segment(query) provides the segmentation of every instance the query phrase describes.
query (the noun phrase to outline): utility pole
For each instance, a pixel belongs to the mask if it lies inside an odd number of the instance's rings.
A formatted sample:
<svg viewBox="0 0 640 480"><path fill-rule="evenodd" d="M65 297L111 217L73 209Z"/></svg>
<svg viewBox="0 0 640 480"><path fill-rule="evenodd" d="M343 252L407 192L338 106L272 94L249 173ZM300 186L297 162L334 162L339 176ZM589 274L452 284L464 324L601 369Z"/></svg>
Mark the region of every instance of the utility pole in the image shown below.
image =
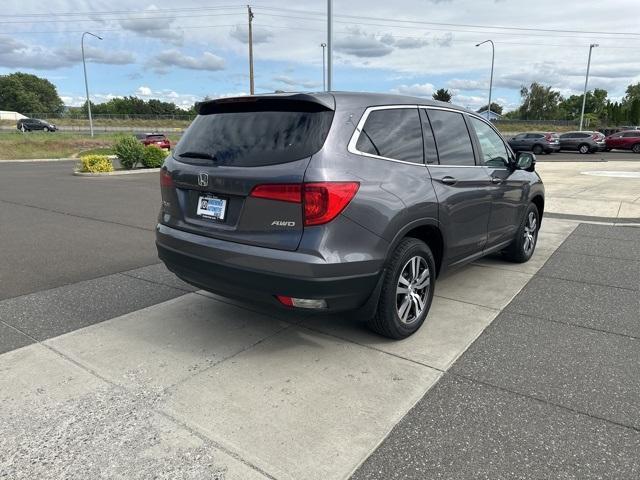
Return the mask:
<svg viewBox="0 0 640 480"><path fill-rule="evenodd" d="M323 91L326 91L326 77L325 56L325 49L328 45L324 42L319 45L322 47L322 63L323 87Z"/></svg>
<svg viewBox="0 0 640 480"><path fill-rule="evenodd" d="M589 50L587 69L586 74L584 92L581 112L580 123L579 131L582 131L583 125L584 115L586 100L587 89L589 76L591 57L593 48L600 46L597 44L591 44Z"/></svg>
<svg viewBox="0 0 640 480"><path fill-rule="evenodd" d="M85 85L86 94L87 102L88 115L90 127L90 134L92 138L94 135L92 119L90 100L88 84L86 65L84 49L84 39L85 35L90 35L102 41L102 37L99 36L90 32L83 32L81 39L81 48L83 65Z"/></svg>
<svg viewBox="0 0 640 480"><path fill-rule="evenodd" d="M253 58L253 50L252 27L252 23L254 16L250 5L247 5L248 17L248 31L249 53L249 66L250 88L250 94L254 96L254 81Z"/></svg>
<svg viewBox="0 0 640 480"><path fill-rule="evenodd" d="M333 0L328 0L327 11L327 90L330 91L332 90L332 77L333 73L332 58L332 42L333 26Z"/></svg>

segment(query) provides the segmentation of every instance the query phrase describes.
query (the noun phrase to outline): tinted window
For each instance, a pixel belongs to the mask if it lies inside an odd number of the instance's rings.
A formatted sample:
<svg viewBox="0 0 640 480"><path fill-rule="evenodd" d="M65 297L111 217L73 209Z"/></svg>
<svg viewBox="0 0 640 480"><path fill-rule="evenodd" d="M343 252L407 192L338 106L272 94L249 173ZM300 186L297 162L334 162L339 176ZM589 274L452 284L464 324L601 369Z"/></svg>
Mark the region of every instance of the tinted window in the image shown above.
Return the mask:
<svg viewBox="0 0 640 480"><path fill-rule="evenodd" d="M323 145L331 125L333 115L332 111L309 112L287 111L241 111L243 112L215 113L199 115L187 130L176 147L175 156L185 162L202 163L203 160L179 156L187 152L203 153L214 157L214 162L218 165L250 167L286 163L307 157L317 152Z"/></svg>
<svg viewBox="0 0 640 480"><path fill-rule="evenodd" d="M561 135L560 136L561 139L565 139L574 138L574 134L570 133L566 133Z"/></svg>
<svg viewBox="0 0 640 480"><path fill-rule="evenodd" d="M525 134L519 134L514 137L513 136L513 140L521 140L525 138L526 138L527 135Z"/></svg>
<svg viewBox="0 0 640 480"><path fill-rule="evenodd" d="M508 153L503 141L491 127L482 121L470 116L471 123L475 131L480 145L481 153L481 159L485 165L497 167L504 167L508 162Z"/></svg>
<svg viewBox="0 0 640 480"><path fill-rule="evenodd" d="M428 114L435 138L439 156L440 164L445 165L474 165L474 155L470 137L462 114L454 112L442 110L433 110L429 109Z"/></svg>
<svg viewBox="0 0 640 480"><path fill-rule="evenodd" d="M427 164L437 163L438 159L434 136L430 122L424 109L420 109L421 117L420 115L423 131L424 142L425 158Z"/></svg>
<svg viewBox="0 0 640 480"><path fill-rule="evenodd" d="M541 134L529 134L528 133L527 138L534 139L538 139L543 137L543 135Z"/></svg>
<svg viewBox="0 0 640 480"><path fill-rule="evenodd" d="M640 136L640 132L626 132L621 136L626 137L636 137Z"/></svg>
<svg viewBox="0 0 640 480"><path fill-rule="evenodd" d="M394 109L374 110L369 114L356 144L356 149L364 153L415 163L423 163L422 131L421 133L419 116L417 107L407 109Z"/></svg>
<svg viewBox="0 0 640 480"><path fill-rule="evenodd" d="M592 136L588 133L577 133L579 134L574 134L574 137L577 138L586 138Z"/></svg>

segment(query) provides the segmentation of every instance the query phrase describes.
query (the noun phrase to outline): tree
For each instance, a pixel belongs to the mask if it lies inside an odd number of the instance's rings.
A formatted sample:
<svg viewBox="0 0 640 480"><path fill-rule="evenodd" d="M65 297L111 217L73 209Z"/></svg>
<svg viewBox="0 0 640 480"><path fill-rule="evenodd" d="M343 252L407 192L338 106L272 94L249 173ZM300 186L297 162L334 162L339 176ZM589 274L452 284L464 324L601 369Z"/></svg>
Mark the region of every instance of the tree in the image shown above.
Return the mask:
<svg viewBox="0 0 640 480"><path fill-rule="evenodd" d="M635 99L640 99L640 82L637 83L628 85L626 90L626 94L623 100L626 104L626 102L631 102Z"/></svg>
<svg viewBox="0 0 640 480"><path fill-rule="evenodd" d="M52 113L57 114L63 111L64 105L58 94L55 86L47 80L30 74L18 72L7 75L0 76L0 110L16 111L25 114L33 114Z"/></svg>
<svg viewBox="0 0 640 480"><path fill-rule="evenodd" d="M607 108L608 102L607 98L608 92L602 88L587 92L585 104L585 114L594 114L599 118L605 118L607 115ZM566 119L579 119L582 109L583 95L572 95L559 103L560 115Z"/></svg>
<svg viewBox="0 0 640 480"><path fill-rule="evenodd" d="M529 87L522 86L520 92L522 100L522 104L518 110L518 116L523 119L542 120L556 119L559 112L559 103L562 99L559 92L552 90L552 86L544 86L534 81Z"/></svg>
<svg viewBox="0 0 640 480"><path fill-rule="evenodd" d="M452 99L452 95L447 89L441 88L440 87L433 95L433 99L436 100L450 103Z"/></svg>
<svg viewBox="0 0 640 480"><path fill-rule="evenodd" d="M497 114L501 115L503 111L503 107L495 102L491 102L491 112L497 113ZM487 110L487 104L483 106L477 110L477 113L481 113Z"/></svg>

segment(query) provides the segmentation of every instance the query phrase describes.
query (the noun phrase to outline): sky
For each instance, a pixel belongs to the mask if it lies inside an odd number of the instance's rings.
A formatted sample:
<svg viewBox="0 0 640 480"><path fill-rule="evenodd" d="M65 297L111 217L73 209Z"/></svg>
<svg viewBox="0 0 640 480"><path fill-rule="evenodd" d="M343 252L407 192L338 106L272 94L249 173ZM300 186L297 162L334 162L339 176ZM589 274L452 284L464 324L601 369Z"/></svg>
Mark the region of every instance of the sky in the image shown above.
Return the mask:
<svg viewBox="0 0 640 480"><path fill-rule="evenodd" d="M475 109L487 103L491 60L491 44L474 45L489 38L495 42L493 99L509 111L519 105L521 86L536 81L551 86L566 96L583 92L589 44L600 44L593 50L589 88L605 88L613 100L621 99L628 84L640 81L640 0L610 0L606 2L571 0L334 0L333 90L387 92L430 97L436 88L447 88L454 94L453 103ZM135 0L82 1L76 0L4 0L0 24L0 75L21 71L35 74L54 82L65 105L82 105L85 96L80 44L83 31L89 31L104 38L85 37L85 51L92 102L99 103L118 96L134 95L144 99L157 98L187 108L202 98L248 94L247 6L228 0L195 1ZM256 92L323 90L321 43L326 42L326 1L257 0L252 2L255 82Z"/></svg>

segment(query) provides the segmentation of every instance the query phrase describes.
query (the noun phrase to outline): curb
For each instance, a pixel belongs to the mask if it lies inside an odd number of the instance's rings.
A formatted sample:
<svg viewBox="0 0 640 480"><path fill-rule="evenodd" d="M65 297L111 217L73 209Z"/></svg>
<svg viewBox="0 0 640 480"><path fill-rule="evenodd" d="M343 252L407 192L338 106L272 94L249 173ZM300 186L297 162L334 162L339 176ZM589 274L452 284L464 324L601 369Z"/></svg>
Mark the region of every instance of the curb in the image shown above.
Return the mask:
<svg viewBox="0 0 640 480"><path fill-rule="evenodd" d="M92 177L113 176L134 174L143 173L156 173L160 171L160 168L144 168L146 169L123 170L118 170L110 172L86 172L74 171L73 174L74 176L87 177Z"/></svg>
<svg viewBox="0 0 640 480"><path fill-rule="evenodd" d="M15 163L50 162L74 161L76 161L79 159L70 157L68 158L60 158L38 159L12 159L4 160L0 159L0 164L5 163Z"/></svg>

